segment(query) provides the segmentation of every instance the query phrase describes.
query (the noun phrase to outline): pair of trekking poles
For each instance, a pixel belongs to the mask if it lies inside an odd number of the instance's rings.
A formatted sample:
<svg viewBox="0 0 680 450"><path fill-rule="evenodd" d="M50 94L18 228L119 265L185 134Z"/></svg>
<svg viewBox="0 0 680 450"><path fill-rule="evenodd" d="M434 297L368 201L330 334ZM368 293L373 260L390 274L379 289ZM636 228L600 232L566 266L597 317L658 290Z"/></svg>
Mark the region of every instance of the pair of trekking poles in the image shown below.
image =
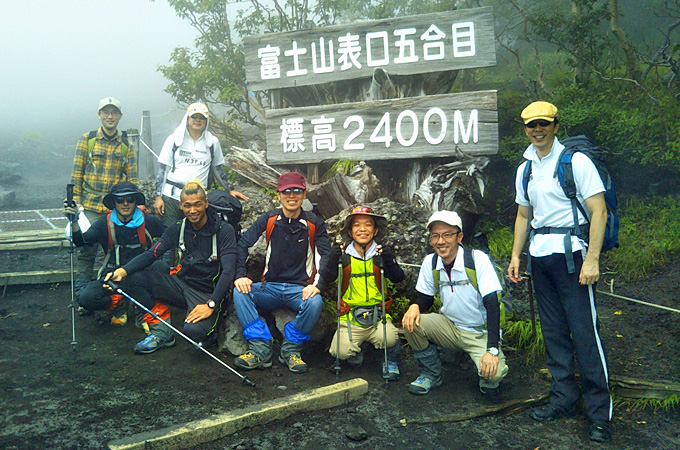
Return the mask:
<svg viewBox="0 0 680 450"><path fill-rule="evenodd" d="M386 297L384 267L382 255L377 255L373 257L373 263L378 265L380 269L381 281L381 289L382 299L381 304L383 332L384 360L382 366L382 372L386 387L389 388L388 353L387 355L386 310ZM337 298L336 313L337 317L336 336L336 355L335 364L332 370L336 371L334 372L338 377L341 370L340 359L340 317L343 315L341 311L342 295L342 277L343 273L342 256L338 263L337 294ZM342 241L340 235L336 239L336 244L340 245Z"/></svg>
<svg viewBox="0 0 680 450"><path fill-rule="evenodd" d="M101 280L103 285L107 285L115 292L125 297L139 308L167 326L176 333L185 339L196 348L202 351L223 366L240 378L242 382L252 387L256 387L254 383L215 356L203 347L202 343L198 343L194 341L168 322L160 317L160 316L143 305L120 288L117 283L110 280L106 281ZM75 351L77 345L75 327L75 311L77 307L75 299L73 257L74 250L73 237L73 233L71 228L69 235L69 240L71 291L71 303L70 307L71 311L72 327L72 349ZM69 207L73 202L73 184L67 184L67 200ZM71 223L77 218L69 216L69 220Z"/></svg>

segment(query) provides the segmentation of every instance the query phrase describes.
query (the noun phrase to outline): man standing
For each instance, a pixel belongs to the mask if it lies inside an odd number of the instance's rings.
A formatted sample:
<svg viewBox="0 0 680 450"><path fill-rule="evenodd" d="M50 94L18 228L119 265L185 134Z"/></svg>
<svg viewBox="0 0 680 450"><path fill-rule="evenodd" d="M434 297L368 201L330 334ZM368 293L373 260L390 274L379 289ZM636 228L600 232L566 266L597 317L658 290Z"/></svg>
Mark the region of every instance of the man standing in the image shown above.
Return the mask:
<svg viewBox="0 0 680 450"><path fill-rule="evenodd" d="M237 315L243 327L249 350L235 359L235 365L246 370L272 367L272 337L267 326L258 315L258 310L265 311L287 307L297 314L295 320L286 324L284 330L284 339L281 345L279 361L295 373L307 372L308 366L300 357L303 343L309 340L310 334L320 315L323 305L322 297L318 288L317 261L321 270L326 266L330 250L330 246L325 223L313 213L303 211L302 204L306 196L306 182L301 174L294 172L281 174L277 183L278 199L282 207L261 215L243 235L238 243L238 259L233 299ZM267 246L264 272L260 283L253 283L246 275L246 263L249 248L254 245L264 232Z"/></svg>
<svg viewBox="0 0 680 450"><path fill-rule="evenodd" d="M169 323L170 313L167 306L154 299L161 299L169 305L187 310L183 332L195 342L201 342L205 347L217 341L217 324L223 305L223 301L233 281L236 256L236 241L233 227L208 206L207 194L198 179L188 180L181 193L181 206L186 218L169 226L158 242L150 249L115 271L112 276L105 278L117 282L129 274L128 291L130 296ZM134 346L135 353L147 354L175 344L174 336L170 328L147 313L143 316L151 332L145 339ZM180 256L177 274L173 275L163 273L142 271L166 252L179 247Z"/></svg>
<svg viewBox="0 0 680 450"><path fill-rule="evenodd" d="M554 175L564 147L556 136L559 126L556 106L540 101L529 104L521 113L525 132L531 143L524 153L526 161L518 167L516 178L516 201L518 208L514 230L514 242L508 274L513 282L520 282L520 256L527 239L527 222L531 227L529 251L530 266L546 348L546 364L553 378L549 404L530 410L530 416L540 422L549 422L572 414L580 391L574 377L574 358L579 366L584 404L591 423L589 438L600 443L611 440L612 401L608 385L608 371L603 347L599 336L594 284L599 280L599 256L603 241L607 215L604 197L604 187L592 160L577 151L572 158L573 176L577 192L577 200L586 206L590 219L578 212L579 224L575 224L571 203ZM579 238L574 228L590 221L588 243ZM531 172L526 193L523 184L524 168L531 161ZM567 260L573 261L573 268L569 267Z"/></svg>
<svg viewBox="0 0 680 450"><path fill-rule="evenodd" d="M121 181L138 182L137 157L135 149L129 144L126 134L116 129L122 116L121 102L112 97L106 97L99 102L98 115L102 125L98 130L85 133L77 143L71 179L74 189L74 200L83 211L90 224L106 214L106 208L102 202L103 198L111 189L113 185ZM81 247L77 263L75 285L76 297L91 279L98 245ZM80 315L89 312L79 308Z"/></svg>
<svg viewBox="0 0 680 450"><path fill-rule="evenodd" d="M156 178L155 201L154 208L157 215L163 218L164 224L169 225L176 222L184 217L179 204L181 191L188 179L197 178L208 190L212 174L230 195L245 200L249 199L238 191L232 190L222 166L225 162L219 140L207 129L209 120L209 111L206 105L202 103L191 103L178 128L166 139L159 156L159 168Z"/></svg>
<svg viewBox="0 0 680 450"><path fill-rule="evenodd" d="M457 213L450 211L437 211L429 218L427 226L435 253L426 256L421 267L416 287L420 297L409 307L402 320L405 335L420 369L420 376L409 385L409 392L418 395L425 395L433 388L441 386L441 362L437 346L455 350L461 350L470 355L478 370L480 392L485 395L497 395L500 383L508 371L500 344L500 307L497 294L502 288L489 257L482 252L463 248L460 244L463 238L462 221ZM431 308L436 294L440 296L442 306L438 313L421 314ZM472 283L467 272L469 265L473 265L476 274L477 288Z"/></svg>
<svg viewBox="0 0 680 450"><path fill-rule="evenodd" d="M110 212L96 220L86 232L81 232L77 219L78 213L74 202L70 205L64 202L64 215L74 220L71 222L74 244L79 247L100 244L104 250L105 260L99 274L99 279L120 267L153 245L152 238L159 238L166 228L159 219L140 210L137 205L145 205L145 198L135 184L125 181L114 185L111 190L103 199L103 203ZM113 294L98 281L89 281L78 297L79 306L90 312L102 310L112 311L111 325L122 326L127 322L127 303L120 294ZM168 266L159 261L156 270L169 272Z"/></svg>

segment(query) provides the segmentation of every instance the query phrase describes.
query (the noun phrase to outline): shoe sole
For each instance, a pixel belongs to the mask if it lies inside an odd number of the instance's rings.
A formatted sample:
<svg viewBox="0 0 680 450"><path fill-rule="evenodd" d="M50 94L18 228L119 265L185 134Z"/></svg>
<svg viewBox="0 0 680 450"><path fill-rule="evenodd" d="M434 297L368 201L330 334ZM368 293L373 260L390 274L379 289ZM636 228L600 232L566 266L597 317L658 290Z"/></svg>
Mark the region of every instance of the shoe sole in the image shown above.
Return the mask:
<svg viewBox="0 0 680 450"><path fill-rule="evenodd" d="M147 350L142 350L134 349L135 353L140 354L148 354L153 353L162 348L168 348L173 347L176 343L176 342L173 337L173 340L169 342L165 343L159 345L153 349Z"/></svg>
<svg viewBox="0 0 680 450"><path fill-rule="evenodd" d="M262 362L256 365L251 366L246 364L247 365L242 365L242 363L238 362L241 360L237 358L237 359L234 360L234 365L244 370L254 370L258 369L261 370L268 369L272 367L272 361Z"/></svg>
<svg viewBox="0 0 680 450"><path fill-rule="evenodd" d="M297 374L304 373L308 371L308 367L304 365L304 368L298 369L291 368L286 362L287 361L280 356L279 356L278 360L281 364L285 366L293 373Z"/></svg>
<svg viewBox="0 0 680 450"><path fill-rule="evenodd" d="M541 423L547 423L555 421L564 418L569 418L574 415L575 411L566 412L556 416L544 417L535 415L531 410L528 415L533 419Z"/></svg>
<svg viewBox="0 0 680 450"><path fill-rule="evenodd" d="M439 387L442 385L442 381L437 384L432 384L429 389L426 390L422 387L410 384L408 389L409 393L411 393L415 395L425 395L429 393L432 389Z"/></svg>

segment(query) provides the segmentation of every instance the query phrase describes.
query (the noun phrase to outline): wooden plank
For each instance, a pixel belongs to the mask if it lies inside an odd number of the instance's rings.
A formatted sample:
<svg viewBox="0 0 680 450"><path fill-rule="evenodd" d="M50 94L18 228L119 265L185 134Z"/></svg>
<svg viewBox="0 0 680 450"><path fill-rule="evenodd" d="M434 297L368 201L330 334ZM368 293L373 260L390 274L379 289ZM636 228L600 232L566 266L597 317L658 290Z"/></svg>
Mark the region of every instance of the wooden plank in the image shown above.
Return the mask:
<svg viewBox="0 0 680 450"><path fill-rule="evenodd" d="M40 271L22 272L0 273L0 286L31 284L49 284L70 281L70 272L67 270L54 270L50 271Z"/></svg>
<svg viewBox="0 0 680 450"><path fill-rule="evenodd" d="M382 68L392 75L408 75L480 67L494 66L496 62L493 9L489 7L483 7L339 25L292 32L268 34L244 38L246 77L249 89L254 90L276 89L360 78L370 78L376 68ZM348 36L352 36L354 40L347 42Z"/></svg>
<svg viewBox="0 0 680 450"><path fill-rule="evenodd" d="M65 239L65 233L64 229L52 229L48 230L34 230L24 231L6 232L0 233L0 244L16 243L21 242L35 242L49 240L60 240Z"/></svg>
<svg viewBox="0 0 680 450"><path fill-rule="evenodd" d="M108 447L112 450L142 450L149 448L170 450L193 447L222 438L244 429L266 424L276 420L281 420L295 414L346 405L368 393L368 381L358 378L346 381L254 405L201 420L152 432L148 432L109 442Z"/></svg>
<svg viewBox="0 0 680 450"><path fill-rule="evenodd" d="M459 151L471 156L492 155L498 153L498 119L496 90L449 94L344 104L282 109L269 111L266 118L267 138L267 163L272 164L318 163L327 160L347 159L356 160L386 160L453 156ZM325 124L314 124L319 120L324 120ZM390 142L381 142L382 138Z"/></svg>
<svg viewBox="0 0 680 450"><path fill-rule="evenodd" d="M54 239L52 240L48 240L33 242L23 242L4 244L0 244L0 251L13 251L34 250L38 249L59 248L68 248L70 244L68 240L62 239Z"/></svg>

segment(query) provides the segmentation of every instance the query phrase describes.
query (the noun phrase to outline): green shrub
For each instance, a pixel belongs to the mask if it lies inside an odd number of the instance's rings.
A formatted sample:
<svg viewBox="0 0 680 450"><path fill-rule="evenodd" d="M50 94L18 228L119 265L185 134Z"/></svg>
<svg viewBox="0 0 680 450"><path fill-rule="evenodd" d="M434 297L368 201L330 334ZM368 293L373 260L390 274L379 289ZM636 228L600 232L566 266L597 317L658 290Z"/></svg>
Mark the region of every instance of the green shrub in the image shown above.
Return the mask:
<svg viewBox="0 0 680 450"><path fill-rule="evenodd" d="M623 204L620 213L619 247L606 253L603 260L609 268L622 278L629 281L642 279L665 264L669 258L680 254L680 242L677 238L680 234L680 196L646 198L634 197Z"/></svg>
<svg viewBox="0 0 680 450"><path fill-rule="evenodd" d="M528 363L542 360L545 354L545 346L539 321L536 321L536 336L533 338L532 326L530 320L522 320L518 321L508 321L503 331L503 338L505 342L516 349L517 353L525 358Z"/></svg>

